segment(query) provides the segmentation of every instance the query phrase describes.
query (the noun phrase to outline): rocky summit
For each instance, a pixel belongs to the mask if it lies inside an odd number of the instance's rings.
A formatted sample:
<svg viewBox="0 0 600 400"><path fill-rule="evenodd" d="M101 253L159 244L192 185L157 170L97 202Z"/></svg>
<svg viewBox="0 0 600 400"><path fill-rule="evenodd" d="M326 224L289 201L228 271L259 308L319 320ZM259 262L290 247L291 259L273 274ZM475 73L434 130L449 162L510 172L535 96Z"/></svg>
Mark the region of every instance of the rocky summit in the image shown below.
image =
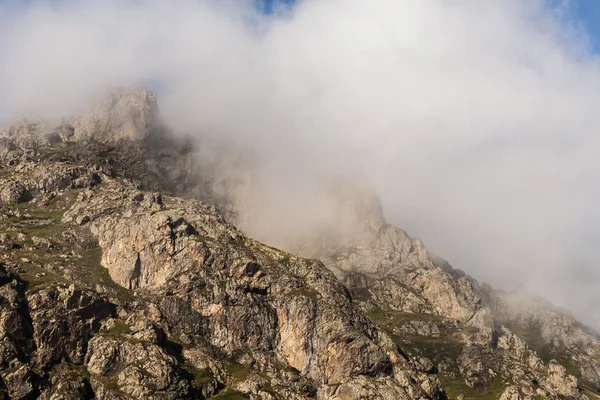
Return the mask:
<svg viewBox="0 0 600 400"><path fill-rule="evenodd" d="M319 233L279 250L252 238L236 227L239 214L229 189L240 182L216 182L217 161L203 159L197 141L175 135L160 122L156 97L143 88L114 91L80 116L57 123L21 119L0 132L0 393L4 399L450 399L600 399L600 335L549 303L526 293L495 291L427 251L422 242L386 222L376 197L351 190L339 195L347 213L360 223L360 231L349 243L326 242Z"/></svg>

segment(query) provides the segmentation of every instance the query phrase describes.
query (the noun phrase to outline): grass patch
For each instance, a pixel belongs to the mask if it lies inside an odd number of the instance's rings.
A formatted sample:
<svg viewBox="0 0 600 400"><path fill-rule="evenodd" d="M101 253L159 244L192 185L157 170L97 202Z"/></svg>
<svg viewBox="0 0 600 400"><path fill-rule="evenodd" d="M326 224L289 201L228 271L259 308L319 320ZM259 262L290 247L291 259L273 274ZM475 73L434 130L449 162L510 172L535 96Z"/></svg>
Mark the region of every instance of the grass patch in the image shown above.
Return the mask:
<svg viewBox="0 0 600 400"><path fill-rule="evenodd" d="M581 371L576 365L574 365L571 358L568 358L564 359L557 359L558 362L566 369L567 373L576 377L579 378L582 376Z"/></svg>
<svg viewBox="0 0 600 400"><path fill-rule="evenodd" d="M61 161L65 158L70 158L71 154L75 148L75 144L61 142L52 145L43 149L39 157L40 160L54 160Z"/></svg>
<svg viewBox="0 0 600 400"><path fill-rule="evenodd" d="M29 236L35 236L45 238L49 238L54 237L63 230L62 224L56 222L48 219L40 220L33 220L26 217L17 218L13 217L13 221L8 220L8 225L5 232L11 235L16 235L19 233L23 233Z"/></svg>
<svg viewBox="0 0 600 400"><path fill-rule="evenodd" d="M430 322L443 321L445 318L430 314L420 314L410 313L393 310L385 310L379 307L375 307L367 313L370 319L378 326L382 329L387 331L391 329L392 330L401 323L407 321L428 321Z"/></svg>
<svg viewBox="0 0 600 400"><path fill-rule="evenodd" d="M93 266L101 266L101 261L102 251L100 247L94 247L96 248L85 249L81 254L82 258L77 260L78 265Z"/></svg>
<svg viewBox="0 0 600 400"><path fill-rule="evenodd" d="M496 377L485 391L480 392L470 387L463 382L458 380L442 376L438 376L447 395L450 400L457 399L461 394L465 400L496 400L500 398L507 386L500 377Z"/></svg>
<svg viewBox="0 0 600 400"><path fill-rule="evenodd" d="M90 374L86 367L83 365L78 365L70 364L69 367L72 373L85 378L89 378Z"/></svg>
<svg viewBox="0 0 600 400"><path fill-rule="evenodd" d="M557 348L553 347L550 343L546 342L542 335L542 321L531 319L524 324L520 324L513 321L508 321L504 322L505 326L519 336L524 339L528 346L535 351L542 360L547 363L551 360L554 359L566 369L567 373L578 378L582 376L580 368L574 364L572 359L563 345Z"/></svg>
<svg viewBox="0 0 600 400"><path fill-rule="evenodd" d="M190 382L193 387L197 389L202 387L207 384L213 382L215 378L211 370L207 368L199 370L195 369L192 365L185 365L183 368L187 376L186 377Z"/></svg>
<svg viewBox="0 0 600 400"><path fill-rule="evenodd" d="M42 264L47 264L51 262L58 262L63 261L59 253L50 249L42 248L43 249L24 250L24 249L19 252L20 256L24 258L28 258Z"/></svg>
<svg viewBox="0 0 600 400"><path fill-rule="evenodd" d="M236 362L232 362L226 367L227 371L231 377L235 381L241 381L246 380L249 376L253 374L253 372L251 368L242 364Z"/></svg>
<svg viewBox="0 0 600 400"><path fill-rule="evenodd" d="M458 329L463 332L470 334L477 334L480 330L480 329L474 326L467 325L463 325L458 328Z"/></svg>
<svg viewBox="0 0 600 400"><path fill-rule="evenodd" d="M273 388L271 384L270 379L269 382L263 386L260 390L269 394L276 398L277 398L277 393Z"/></svg>
<svg viewBox="0 0 600 400"><path fill-rule="evenodd" d="M320 294L315 290L309 287L307 287L303 286L292 291L291 294L296 295L298 295L309 298L316 302L321 298Z"/></svg>
<svg viewBox="0 0 600 400"><path fill-rule="evenodd" d="M118 392L120 392L119 386L117 381L117 377L115 376L107 380L104 384L105 389L109 391Z"/></svg>
<svg viewBox="0 0 600 400"><path fill-rule="evenodd" d="M59 195L57 195L48 202L46 206L48 208L52 208L56 209L59 208L67 210L77 199L82 190L80 189L70 189L64 192Z"/></svg>
<svg viewBox="0 0 600 400"><path fill-rule="evenodd" d="M249 399L249 396L248 396L243 393L233 389L229 388L225 389L227 390L222 391L218 394L216 396L210 397L210 399L231 400L240 400Z"/></svg>
<svg viewBox="0 0 600 400"><path fill-rule="evenodd" d="M24 202L22 203L17 203L9 206L8 208L13 212L17 212L29 214L25 216L15 217L21 220L42 219L50 219L58 223L62 218L64 211L50 208L40 208L32 206L29 202Z"/></svg>
<svg viewBox="0 0 600 400"><path fill-rule="evenodd" d="M452 334L455 332L454 328L444 330L440 328L440 337L420 336L405 334L401 336L395 333L393 329L405 321L427 321L431 322L444 321L444 318L435 315L427 314L419 314L409 313L392 310L385 310L379 307L375 307L370 311L367 314L374 324L385 332L400 348L409 349L413 352L427 357L437 363L447 356L455 360L463 350L463 343Z"/></svg>
<svg viewBox="0 0 600 400"><path fill-rule="evenodd" d="M88 275L90 283L101 285L113 290L118 298L122 300L128 300L133 297L133 293L129 290L114 282L110 276L108 269L100 265L100 259L101 251L98 247L97 249L90 249L85 251L89 251L88 255L78 261L83 265L92 267L85 270ZM97 264L87 264L83 263L84 258L91 262L97 260Z"/></svg>
<svg viewBox="0 0 600 400"><path fill-rule="evenodd" d="M34 265L23 265L24 272L19 273L19 275L26 285L28 291L31 290L39 290L52 284L59 283L67 283L67 280L61 276L39 267Z"/></svg>
<svg viewBox="0 0 600 400"><path fill-rule="evenodd" d="M410 348L414 351L422 354L436 362L438 362L445 357L449 357L456 360L463 350L463 344L455 337L449 335L445 335L438 338L420 337L415 337L401 338L399 343ZM398 343L398 339L397 335L393 335L392 339Z"/></svg>
<svg viewBox="0 0 600 400"><path fill-rule="evenodd" d="M5 232L11 235L16 235L19 233L24 233L30 236L36 236L46 238L54 237L65 228L61 222L65 210L60 210L45 208L35 208L29 203L17 203L8 207L13 212L18 212L24 214L18 217L15 216L7 219L2 224Z"/></svg>
<svg viewBox="0 0 600 400"><path fill-rule="evenodd" d="M116 318L114 326L110 329L110 330L106 332L106 335L111 336L119 336L125 334L130 334L131 330L129 326L123 321Z"/></svg>

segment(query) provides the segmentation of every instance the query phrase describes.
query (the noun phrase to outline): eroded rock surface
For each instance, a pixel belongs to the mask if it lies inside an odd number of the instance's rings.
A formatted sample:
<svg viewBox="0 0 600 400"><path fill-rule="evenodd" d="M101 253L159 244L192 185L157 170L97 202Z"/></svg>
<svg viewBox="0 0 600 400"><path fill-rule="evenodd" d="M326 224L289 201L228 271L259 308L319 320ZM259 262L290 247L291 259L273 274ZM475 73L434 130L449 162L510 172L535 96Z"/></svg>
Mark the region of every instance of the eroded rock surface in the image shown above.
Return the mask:
<svg viewBox="0 0 600 400"><path fill-rule="evenodd" d="M208 398L216 395L258 399L319 397L340 399L379 398L444 398L439 381L409 357L353 303L347 290L320 261L297 257L250 239L224 220L214 206L141 189L140 183L116 176L102 169L49 159L44 162L22 161L5 169L3 176L16 184L6 191L12 193L24 186L32 197L8 196L4 204L2 224L4 252L1 257L4 273L2 313L4 366L0 373L10 398ZM63 185L53 184L67 175Z"/></svg>
<svg viewBox="0 0 600 400"><path fill-rule="evenodd" d="M246 185L238 176L212 175L220 163L185 139L175 137L160 122L156 97L144 89L130 89L109 94L82 116L55 124L25 119L0 132L0 396L13 399L181 399L196 398L307 399L595 399L600 391L600 340L597 333L539 299L515 300L516 293L498 293L426 251L422 242L386 222L376 196L353 188L334 191L337 214L333 219L353 233L336 236L332 226L280 251L249 237L230 223L244 222L230 192ZM183 192L194 200L176 197Z"/></svg>

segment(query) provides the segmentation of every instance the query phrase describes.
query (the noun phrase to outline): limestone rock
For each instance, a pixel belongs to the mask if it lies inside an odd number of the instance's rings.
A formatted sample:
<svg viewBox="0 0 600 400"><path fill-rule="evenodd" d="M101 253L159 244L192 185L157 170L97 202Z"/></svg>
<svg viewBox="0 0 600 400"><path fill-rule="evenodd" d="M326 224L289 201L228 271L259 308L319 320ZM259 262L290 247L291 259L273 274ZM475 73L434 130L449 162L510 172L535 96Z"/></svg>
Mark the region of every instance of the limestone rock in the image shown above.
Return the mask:
<svg viewBox="0 0 600 400"><path fill-rule="evenodd" d="M506 400L543 398L590 399L600 386L600 336L563 312L537 299L524 301L480 283L428 251L422 242L386 222L377 197L355 184L333 187L330 194L335 211L328 224L296 242L284 241L287 253L250 238L232 224L254 221L232 193L242 189L253 189L244 178L246 162L232 175L215 173L222 164L209 156L212 144L201 150L161 126L155 94L137 88L115 91L104 96L83 115L59 124L25 119L0 132L0 374L3 398L41 399L177 399L221 397L260 399L415 399L476 398L489 395ZM239 157L241 152L230 149L218 154ZM196 200L179 198L181 192Z"/></svg>
<svg viewBox="0 0 600 400"><path fill-rule="evenodd" d="M91 109L84 115L75 119L73 123L74 129L74 140L91 139L100 141L141 140L147 136L156 117L157 109L156 96L151 92L143 88L125 88L120 90L109 91L92 104Z"/></svg>

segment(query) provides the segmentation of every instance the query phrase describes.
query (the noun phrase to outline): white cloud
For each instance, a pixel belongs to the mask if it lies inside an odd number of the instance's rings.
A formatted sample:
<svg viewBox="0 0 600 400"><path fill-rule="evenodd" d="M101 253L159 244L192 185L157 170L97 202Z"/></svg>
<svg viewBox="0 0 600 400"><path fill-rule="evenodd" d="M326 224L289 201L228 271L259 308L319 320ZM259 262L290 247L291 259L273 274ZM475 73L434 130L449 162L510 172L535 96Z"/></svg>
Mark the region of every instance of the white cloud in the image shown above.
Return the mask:
<svg viewBox="0 0 600 400"><path fill-rule="evenodd" d="M506 288L523 281L553 300L583 312L591 312L600 299L593 286L583 284L581 276L594 276L600 221L596 203L600 198L600 137L596 132L600 99L600 71L597 57L590 52L585 35L556 8L550 9L544 1L509 0L497 1L411 1L305 0L280 19L255 14L251 1L60 1L34 3L19 10L0 5L0 118L25 112L70 113L92 92L106 85L123 85L153 80L161 82L163 112L182 129L230 135L263 151L277 190L267 191L265 197L278 204L275 221L319 219L308 189L315 176L365 170L382 198L387 219L423 239L430 249L481 279ZM588 320L600 321L600 315L590 314Z"/></svg>

